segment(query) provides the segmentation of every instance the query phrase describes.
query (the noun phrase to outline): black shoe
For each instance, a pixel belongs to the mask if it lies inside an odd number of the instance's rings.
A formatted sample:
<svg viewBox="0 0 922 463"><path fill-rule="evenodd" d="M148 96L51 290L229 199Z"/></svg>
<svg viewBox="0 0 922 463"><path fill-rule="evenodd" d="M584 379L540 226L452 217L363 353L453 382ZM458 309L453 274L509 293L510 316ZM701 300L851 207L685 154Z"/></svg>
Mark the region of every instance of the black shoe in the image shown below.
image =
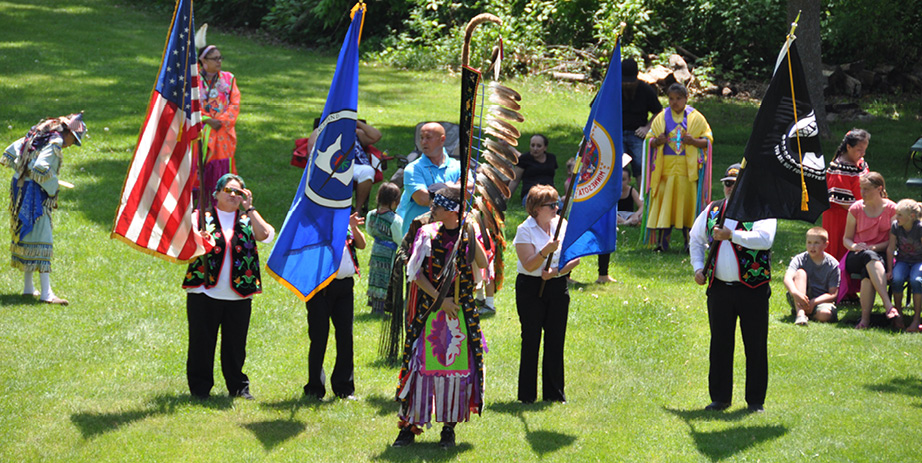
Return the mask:
<svg viewBox="0 0 922 463"><path fill-rule="evenodd" d="M731 403L727 402L719 402L715 401L706 406L705 409L707 411L721 411L726 409L730 407Z"/></svg>
<svg viewBox="0 0 922 463"><path fill-rule="evenodd" d="M191 393L191 398L196 401L203 402L209 400L210 396L209 394L199 394Z"/></svg>
<svg viewBox="0 0 922 463"><path fill-rule="evenodd" d="M353 394L342 394L338 393L337 392L336 397L343 400L357 401L358 397Z"/></svg>
<svg viewBox="0 0 922 463"><path fill-rule="evenodd" d="M411 426L408 426L401 429L396 439L392 445L394 447L403 447L408 446L414 443L415 439L415 434L411 431Z"/></svg>
<svg viewBox="0 0 922 463"><path fill-rule="evenodd" d="M750 404L747 409L749 412L754 413L759 413L764 412L764 408L763 404Z"/></svg>
<svg viewBox="0 0 922 463"><path fill-rule="evenodd" d="M323 400L324 394L325 393L319 393L315 392L310 389L309 389L307 385L305 385L303 389L305 397L319 401Z"/></svg>
<svg viewBox="0 0 922 463"><path fill-rule="evenodd" d="M238 397L242 398L246 400L255 400L255 397L249 392L248 388L245 388L240 390L233 394L233 397Z"/></svg>
<svg viewBox="0 0 922 463"><path fill-rule="evenodd" d="M456 445L454 428L446 425L443 428L441 432L441 440L440 438L439 446L444 449L452 448Z"/></svg>

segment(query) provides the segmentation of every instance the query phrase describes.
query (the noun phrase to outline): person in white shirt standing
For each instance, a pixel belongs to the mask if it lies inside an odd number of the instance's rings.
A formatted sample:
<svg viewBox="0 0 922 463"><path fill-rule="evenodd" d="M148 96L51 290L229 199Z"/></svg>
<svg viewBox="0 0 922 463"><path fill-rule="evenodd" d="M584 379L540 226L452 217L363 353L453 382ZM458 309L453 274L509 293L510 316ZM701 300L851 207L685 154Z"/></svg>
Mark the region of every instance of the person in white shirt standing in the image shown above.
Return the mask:
<svg viewBox="0 0 922 463"><path fill-rule="evenodd" d="M733 362L736 321L739 317L746 358L746 389L745 396L750 412L763 412L768 380L767 341L771 270L770 266L771 250L777 226L776 219L767 219L743 223L726 217L722 227L717 226L735 186L741 166L733 163L722 180L726 198L712 203L697 217L691 230L690 243L690 258L694 271L695 282L700 285L708 284L707 297L708 316L711 334L710 350L709 387L711 402L704 410L720 411L727 408L732 404ZM718 246L712 268L705 274L705 256L710 245Z"/></svg>
<svg viewBox="0 0 922 463"><path fill-rule="evenodd" d="M213 366L218 330L222 332L221 355L222 371L229 395L252 400L249 378L242 371L246 355L246 341L251 312L252 296L261 292L260 267L256 242L271 242L275 233L274 228L263 219L254 207L252 192L247 189L241 177L228 173L218 179L213 196L215 203L204 212L204 230L196 230L206 241L206 254L193 261L188 268L183 284L187 294L187 315L189 327L189 348L187 362L187 379L192 397L202 400L207 399L213 386ZM193 213L193 222L197 228L199 210Z"/></svg>
<svg viewBox="0 0 922 463"><path fill-rule="evenodd" d="M518 400L524 403L533 403L537 398L537 384L538 354L543 330L544 336L544 354L542 364L542 397L543 401L566 402L564 391L564 345L570 298L567 283L567 275L579 262L578 258L560 265L560 244L564 238L566 230L566 221L557 215L559 195L553 186L545 185L534 185L527 194L526 209L530 216L518 227L514 241L517 255L516 305L521 327L521 347L518 389ZM564 220L559 237L553 239L559 220ZM549 256L553 256L550 269L544 269ZM543 281L544 285L543 294L539 296Z"/></svg>
<svg viewBox="0 0 922 463"><path fill-rule="evenodd" d="M337 356L330 381L333 392L337 397L344 399L354 399L354 361L353 338L354 308L354 276L359 274L355 249L364 249L366 245L365 236L358 227L366 222L357 212L350 215L350 223L340 265L335 277L328 285L316 293L306 304L310 344L308 358L308 383L303 387L305 396L321 400L325 394L325 377L323 366L331 321L335 329L335 339Z"/></svg>

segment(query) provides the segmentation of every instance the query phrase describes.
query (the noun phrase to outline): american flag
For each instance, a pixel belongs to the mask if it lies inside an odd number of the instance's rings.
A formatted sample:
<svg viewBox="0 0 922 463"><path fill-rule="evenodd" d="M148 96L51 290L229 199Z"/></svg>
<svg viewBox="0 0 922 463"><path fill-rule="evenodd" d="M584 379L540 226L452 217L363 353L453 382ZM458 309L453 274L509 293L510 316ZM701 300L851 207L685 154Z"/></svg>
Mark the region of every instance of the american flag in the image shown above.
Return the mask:
<svg viewBox="0 0 922 463"><path fill-rule="evenodd" d="M144 252L175 262L185 262L205 253L201 237L194 231L191 217L192 207L192 145L199 136L202 128L199 93L199 79L194 41L194 23L191 0L177 0L175 11L156 84L152 93L147 113L124 185L111 237L123 241Z"/></svg>

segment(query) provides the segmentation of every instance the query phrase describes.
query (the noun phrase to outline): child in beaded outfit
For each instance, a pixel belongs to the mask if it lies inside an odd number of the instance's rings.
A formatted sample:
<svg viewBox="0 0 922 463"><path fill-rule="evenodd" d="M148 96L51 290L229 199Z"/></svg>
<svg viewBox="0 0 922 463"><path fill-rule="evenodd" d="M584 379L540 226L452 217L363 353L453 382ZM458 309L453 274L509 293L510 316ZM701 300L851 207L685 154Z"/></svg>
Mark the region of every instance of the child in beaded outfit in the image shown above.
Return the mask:
<svg viewBox="0 0 922 463"><path fill-rule="evenodd" d="M461 196L459 187L444 187L436 193L430 206L433 222L420 228L416 235L410 260L407 264L407 275L411 288L407 303L409 320L396 399L400 402L398 417L399 435L392 446L399 447L410 445L433 420L444 424L439 445L444 448L455 447L455 424L469 420L471 412L481 413L483 406L484 382L482 333L473 297L473 282L472 263L483 269L487 264L486 252L474 235L473 227L466 226L461 230ZM457 274L453 280L440 281L439 275L444 265L448 265L454 246L458 246ZM439 307L433 307L439 293L439 283L450 285L448 294Z"/></svg>
<svg viewBox="0 0 922 463"><path fill-rule="evenodd" d="M402 218L395 213L400 199L401 191L394 183L386 182L379 187L376 200L377 209L367 212L365 224L366 230L374 239L369 262L369 273L367 296L373 314L383 314L395 255L398 245L402 239Z"/></svg>

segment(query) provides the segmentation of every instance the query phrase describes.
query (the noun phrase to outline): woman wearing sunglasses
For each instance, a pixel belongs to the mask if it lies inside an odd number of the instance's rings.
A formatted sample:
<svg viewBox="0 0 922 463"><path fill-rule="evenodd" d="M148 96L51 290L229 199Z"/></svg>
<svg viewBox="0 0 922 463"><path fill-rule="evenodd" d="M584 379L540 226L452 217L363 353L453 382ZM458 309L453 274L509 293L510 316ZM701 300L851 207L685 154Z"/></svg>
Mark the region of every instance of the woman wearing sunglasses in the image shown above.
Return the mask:
<svg viewBox="0 0 922 463"><path fill-rule="evenodd" d="M234 157L237 143L235 125L239 114L240 94L233 74L222 70L223 55L217 47L210 45L202 48L198 60L200 72L199 89L204 132L203 137L207 142L205 149L204 180L204 192L213 191L216 180L226 173L237 173ZM199 167L198 148L197 144L192 144L195 155L194 169ZM211 201L205 197L206 209ZM198 182L198 174L194 173L196 182Z"/></svg>
<svg viewBox="0 0 922 463"><path fill-rule="evenodd" d="M189 348L187 362L187 376L190 392L195 399L208 399L213 383L213 367L216 342L219 328L222 334L221 357L222 370L228 392L231 397L253 398L249 390L249 379L242 371L246 355L246 340L251 311L252 296L261 292L260 267L256 241L271 242L275 232L274 228L264 220L254 207L252 192L246 188L243 179L234 174L226 174L217 180L213 195L214 207L205 210L204 223L205 229L198 231L206 241L207 253L196 260L189 266L182 286L187 290L187 317L189 325ZM193 215L193 224L198 224L197 210Z"/></svg>
<svg viewBox="0 0 922 463"><path fill-rule="evenodd" d="M561 265L559 248L566 231L566 221L558 215L558 192L550 185L535 185L527 192L526 209L530 216L518 227L514 241L517 257L516 303L520 322L522 339L518 386L518 400L524 403L535 402L537 395L538 354L543 330L544 334L544 352L542 366L542 397L543 401L565 402L564 385L564 345L569 304L567 275L579 262L578 258ZM564 220L559 237L553 239L559 220ZM550 269L545 269L548 256L552 256ZM540 297L542 282L546 285Z"/></svg>

